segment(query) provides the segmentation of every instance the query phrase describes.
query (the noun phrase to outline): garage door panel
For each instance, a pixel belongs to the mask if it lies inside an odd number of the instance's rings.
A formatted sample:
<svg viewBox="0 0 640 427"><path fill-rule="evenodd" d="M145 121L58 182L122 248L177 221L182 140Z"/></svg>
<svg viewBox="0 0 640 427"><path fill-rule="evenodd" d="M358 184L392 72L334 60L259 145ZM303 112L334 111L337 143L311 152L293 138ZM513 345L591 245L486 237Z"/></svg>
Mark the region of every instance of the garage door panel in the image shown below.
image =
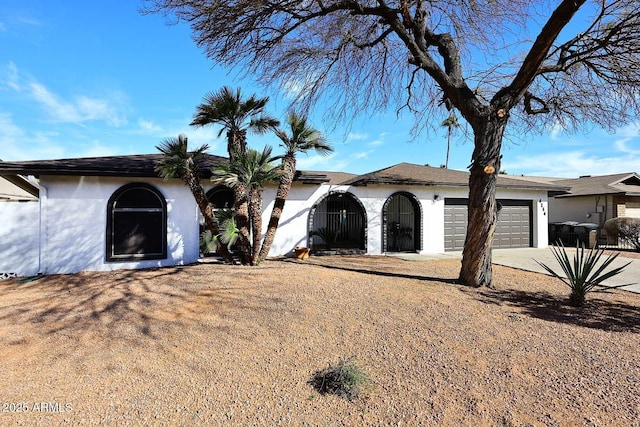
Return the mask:
<svg viewBox="0 0 640 427"><path fill-rule="evenodd" d="M445 250L456 250L456 248L463 247L466 235L467 219L467 211L466 206L460 205L449 205L445 207Z"/></svg>
<svg viewBox="0 0 640 427"><path fill-rule="evenodd" d="M501 200L502 209L499 213L492 247L499 248L531 247L531 209L530 204L522 206L523 201L517 201ZM445 199L445 250L463 250L467 225L467 206L461 204L459 199L449 205Z"/></svg>

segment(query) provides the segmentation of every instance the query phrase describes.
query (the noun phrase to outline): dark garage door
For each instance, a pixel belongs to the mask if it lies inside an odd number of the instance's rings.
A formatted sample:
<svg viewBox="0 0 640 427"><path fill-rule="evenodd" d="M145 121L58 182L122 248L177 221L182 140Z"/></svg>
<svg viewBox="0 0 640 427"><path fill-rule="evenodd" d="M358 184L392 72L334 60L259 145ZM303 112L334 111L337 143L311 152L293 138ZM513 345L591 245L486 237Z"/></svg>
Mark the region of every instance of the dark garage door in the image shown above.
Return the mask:
<svg viewBox="0 0 640 427"><path fill-rule="evenodd" d="M493 242L493 248L515 248L531 246L532 224L532 206L530 201L516 200L498 200L502 207L498 215L498 222ZM445 251L463 250L466 235L467 221L467 199L445 199L445 216L444 221L445 231Z"/></svg>

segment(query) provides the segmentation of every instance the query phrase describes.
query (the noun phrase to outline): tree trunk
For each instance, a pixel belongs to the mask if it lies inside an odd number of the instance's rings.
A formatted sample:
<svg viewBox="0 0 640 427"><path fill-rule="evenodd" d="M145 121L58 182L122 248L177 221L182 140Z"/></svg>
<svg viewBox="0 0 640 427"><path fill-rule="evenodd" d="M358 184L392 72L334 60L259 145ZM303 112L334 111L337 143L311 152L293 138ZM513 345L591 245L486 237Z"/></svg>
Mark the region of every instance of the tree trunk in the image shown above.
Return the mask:
<svg viewBox="0 0 640 427"><path fill-rule="evenodd" d="M227 131L227 136L228 150L230 161L234 161L241 157L246 155L247 153L246 130L240 129L231 129Z"/></svg>
<svg viewBox="0 0 640 427"><path fill-rule="evenodd" d="M252 235L253 242L251 255L251 265L257 265L260 247L260 243L262 239L262 191L258 189L252 188L249 193L249 213L251 221Z"/></svg>
<svg viewBox="0 0 640 427"><path fill-rule="evenodd" d="M474 129L475 144L469 181L468 220L467 233L463 253L462 265L459 278L462 283L469 286L478 287L484 286L492 287L492 241L497 222L498 209L495 196L497 175L500 169L500 152L503 135L507 120L504 113L502 118L494 117L483 118Z"/></svg>
<svg viewBox="0 0 640 427"><path fill-rule="evenodd" d="M234 206L234 212L236 225L239 231L239 236L237 244L240 253L241 263L245 265L251 263L251 245L249 229L248 195L246 186L239 185L234 188L234 195L235 199ZM247 154L246 130L238 129L231 129L227 131L227 138L229 158L229 162L235 162Z"/></svg>
<svg viewBox="0 0 640 427"><path fill-rule="evenodd" d="M251 245L249 229L249 215L247 189L245 185L237 185L234 189L235 202L234 203L234 211L236 226L239 231L239 235L237 245L240 253L241 263L244 265L250 264L251 260Z"/></svg>
<svg viewBox="0 0 640 427"><path fill-rule="evenodd" d="M219 234L219 225L212 208L201 185L200 180L197 176L189 171L186 171L184 178L185 182L189 187L203 216L206 226L211 232L215 236ZM217 252L223 259L226 263L233 264L233 259L226 245L220 244Z"/></svg>
<svg viewBox="0 0 640 427"><path fill-rule="evenodd" d="M445 164L445 168L448 169L449 156L450 152L450 146L451 132L451 128L448 129L447 142L447 147Z"/></svg>
<svg viewBox="0 0 640 427"><path fill-rule="evenodd" d="M283 157L282 164L284 171L283 175L281 175L271 215L258 258L258 262L262 262L267 257L275 237L276 232L282 212L292 184L296 168L296 162L295 155L288 154Z"/></svg>

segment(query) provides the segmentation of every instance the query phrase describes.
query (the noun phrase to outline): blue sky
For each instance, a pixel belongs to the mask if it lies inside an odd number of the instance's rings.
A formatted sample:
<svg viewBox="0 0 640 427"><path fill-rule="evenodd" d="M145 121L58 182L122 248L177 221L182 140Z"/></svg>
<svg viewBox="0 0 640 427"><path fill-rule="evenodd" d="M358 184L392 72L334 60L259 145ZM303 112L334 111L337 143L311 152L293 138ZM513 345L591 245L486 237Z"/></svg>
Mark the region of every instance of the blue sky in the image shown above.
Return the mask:
<svg viewBox="0 0 640 427"><path fill-rule="evenodd" d="M197 48L186 25L168 26L162 16L141 16L136 0L51 1L47 0L4 0L0 12L0 158L6 161L151 153L163 139L185 133L193 147L208 143L212 154L226 155L224 140L216 137L219 129L211 127L197 129L189 126L196 107L206 93L227 85L242 87L244 94L271 95L270 113L283 120L288 103L284 94L269 93L250 79L239 80L234 73L217 67ZM566 135L551 128L541 136L526 137L514 143L505 143L502 167L507 173L574 177L580 175L640 171L640 123L622 126L614 135L595 128L586 134ZM413 122L411 117L396 118L394 110L386 114L358 117L350 127L338 125L326 135L336 151L329 159L311 155L299 157L299 168L365 173L404 161L435 166L445 163L446 132L437 126L443 118L435 119L435 131L413 138L409 133ZM452 140L450 168L464 170L470 162L472 143L459 135ZM259 148L266 144L278 145L274 136L250 136L249 145ZM325 130L333 127L312 116L313 126Z"/></svg>

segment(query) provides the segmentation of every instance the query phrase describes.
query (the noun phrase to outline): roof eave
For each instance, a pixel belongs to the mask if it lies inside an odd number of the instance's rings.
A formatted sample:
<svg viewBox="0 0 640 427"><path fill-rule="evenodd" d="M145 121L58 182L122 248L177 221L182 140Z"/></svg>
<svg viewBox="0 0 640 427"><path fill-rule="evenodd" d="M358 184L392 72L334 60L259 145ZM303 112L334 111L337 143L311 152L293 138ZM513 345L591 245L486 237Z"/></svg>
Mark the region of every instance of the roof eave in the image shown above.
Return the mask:
<svg viewBox="0 0 640 427"><path fill-rule="evenodd" d="M402 181L390 179L365 179L363 180L359 180L346 183L346 184L354 186L365 186L370 184L389 185L403 185L439 187L467 187L469 183L440 182L442 181L415 181L411 180L407 181ZM568 187L564 187L537 185L533 185L529 186L525 185L497 184L496 187L499 188L546 191L551 190L566 191L570 189Z"/></svg>
<svg viewBox="0 0 640 427"><path fill-rule="evenodd" d="M15 185L24 191L37 198L39 197L39 190L38 186L37 186L21 176L16 174L2 176L9 182Z"/></svg>
<svg viewBox="0 0 640 427"><path fill-rule="evenodd" d="M597 196L608 195L626 195L629 193L612 191L610 192L586 193L572 193L555 196L557 198L583 197Z"/></svg>

